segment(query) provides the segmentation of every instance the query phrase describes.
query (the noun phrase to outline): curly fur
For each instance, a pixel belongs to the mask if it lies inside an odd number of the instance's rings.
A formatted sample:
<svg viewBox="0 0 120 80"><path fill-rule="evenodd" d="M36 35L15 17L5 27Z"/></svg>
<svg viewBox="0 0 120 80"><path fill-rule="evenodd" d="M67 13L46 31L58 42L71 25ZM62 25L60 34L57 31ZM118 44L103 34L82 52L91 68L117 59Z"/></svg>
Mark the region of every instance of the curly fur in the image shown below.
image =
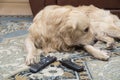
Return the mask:
<svg viewBox="0 0 120 80"><path fill-rule="evenodd" d="M27 64L30 64L34 62L35 60L35 56L37 52L37 48L41 49L43 52L47 53L57 51L73 51L75 46L83 45L85 49L95 57L99 59L107 60L109 57L106 53L97 49L96 49L92 46L91 45L95 39L100 40L107 42L107 46L109 47L110 46L114 43L114 39L112 37L120 38L120 29L118 26L117 28L116 22L119 22L119 18L108 11L103 10L93 6L81 6L77 7L67 6L63 6L51 5L53 6L48 6L46 7L38 13L34 19L32 24L29 29L29 35L26 40L26 47L28 52L27 61L26 59Z"/></svg>

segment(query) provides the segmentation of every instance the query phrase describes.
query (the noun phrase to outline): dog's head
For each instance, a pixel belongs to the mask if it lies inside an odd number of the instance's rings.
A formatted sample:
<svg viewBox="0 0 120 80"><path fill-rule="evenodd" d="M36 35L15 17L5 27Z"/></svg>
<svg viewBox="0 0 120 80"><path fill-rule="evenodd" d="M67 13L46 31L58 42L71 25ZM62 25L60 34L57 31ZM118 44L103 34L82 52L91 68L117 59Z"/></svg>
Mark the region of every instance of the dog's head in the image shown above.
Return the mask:
<svg viewBox="0 0 120 80"><path fill-rule="evenodd" d="M63 7L59 6L60 7L52 6L48 6L48 7L44 9L35 17L33 25L30 27L30 31L35 39L35 36L38 39L43 38L40 41L42 44L44 46L56 48L56 46L58 50L58 46L60 48L70 47L71 46L83 44L82 45L90 44L91 43L93 39L93 35L90 29L89 20L89 19L83 12L79 11L79 9L74 7L66 6ZM39 44L38 42L37 44Z"/></svg>
<svg viewBox="0 0 120 80"><path fill-rule="evenodd" d="M65 25L63 29L62 27L62 33L63 35L61 36L65 36L63 38L65 42L69 45L80 45L80 44L84 45L91 44L92 41L93 43L93 36L92 32L90 28L90 22L88 16L87 18L87 14L86 16L82 11L81 13L78 9L74 9L69 13L67 18L68 18L66 22L65 23L66 27Z"/></svg>

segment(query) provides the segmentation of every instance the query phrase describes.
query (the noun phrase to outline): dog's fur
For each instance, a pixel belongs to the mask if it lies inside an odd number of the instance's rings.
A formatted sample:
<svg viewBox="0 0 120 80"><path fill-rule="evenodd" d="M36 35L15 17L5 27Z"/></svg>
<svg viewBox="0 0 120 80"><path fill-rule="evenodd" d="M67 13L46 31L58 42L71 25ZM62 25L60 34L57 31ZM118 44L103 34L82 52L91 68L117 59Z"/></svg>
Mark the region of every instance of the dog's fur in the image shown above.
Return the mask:
<svg viewBox="0 0 120 80"><path fill-rule="evenodd" d="M120 27L118 27L117 22L120 22L119 18L108 11L101 9L98 8L91 5L92 6L81 6L77 7L67 6L63 6L51 5L53 6L48 6L46 7L38 13L34 19L32 24L30 28L29 27L29 32L30 32L25 42L28 53L28 55L26 61L27 64L31 64L35 62L36 61L37 49L40 49L45 53L53 52L58 51L73 51L75 46L83 45L83 48L88 52L98 59L107 60L109 57L106 52L100 51L100 50L95 48L91 45L95 39L103 41L107 43L107 47L111 47L114 43L114 39L112 38L120 38Z"/></svg>

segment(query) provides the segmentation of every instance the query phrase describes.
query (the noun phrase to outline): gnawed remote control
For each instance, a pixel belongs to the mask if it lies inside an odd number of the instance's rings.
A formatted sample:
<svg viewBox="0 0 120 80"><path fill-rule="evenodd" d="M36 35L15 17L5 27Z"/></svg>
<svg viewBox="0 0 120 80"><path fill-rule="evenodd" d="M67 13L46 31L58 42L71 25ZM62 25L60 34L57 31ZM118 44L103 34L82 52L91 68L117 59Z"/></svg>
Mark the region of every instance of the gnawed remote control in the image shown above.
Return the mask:
<svg viewBox="0 0 120 80"><path fill-rule="evenodd" d="M60 60L60 63L64 66L71 69L79 72L84 70L84 67L82 66L80 66L74 63L70 60L66 60L68 59L64 60Z"/></svg>
<svg viewBox="0 0 120 80"><path fill-rule="evenodd" d="M49 56L42 58L39 63L37 63L30 65L30 72L35 73L43 69L50 64L57 60L57 58L52 56Z"/></svg>

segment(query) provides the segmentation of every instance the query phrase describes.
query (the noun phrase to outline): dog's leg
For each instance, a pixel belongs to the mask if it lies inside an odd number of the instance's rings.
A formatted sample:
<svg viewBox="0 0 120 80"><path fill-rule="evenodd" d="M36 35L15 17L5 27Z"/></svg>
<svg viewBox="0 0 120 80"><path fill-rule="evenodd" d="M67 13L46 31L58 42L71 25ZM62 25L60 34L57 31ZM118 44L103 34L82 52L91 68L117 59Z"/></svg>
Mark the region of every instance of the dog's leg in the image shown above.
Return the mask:
<svg viewBox="0 0 120 80"><path fill-rule="evenodd" d="M115 15L111 15L113 19L113 24L114 22L115 26L120 27L120 21L119 17Z"/></svg>
<svg viewBox="0 0 120 80"><path fill-rule="evenodd" d="M106 52L101 51L98 49L97 49L90 45L85 45L84 47L86 51L93 55L95 58L103 60L108 60L109 58L109 57Z"/></svg>
<svg viewBox="0 0 120 80"><path fill-rule="evenodd" d="M28 36L26 40L25 41L26 49L28 53L26 60L26 63L27 65L32 64L36 62L37 62L37 56L36 58L37 54L37 50L34 44L31 36Z"/></svg>
<svg viewBox="0 0 120 80"><path fill-rule="evenodd" d="M120 39L120 27L110 27L107 32L107 34L111 37Z"/></svg>
<svg viewBox="0 0 120 80"><path fill-rule="evenodd" d="M114 39L106 35L98 35L97 34L96 39L107 43L107 48L113 48L115 40L114 42Z"/></svg>

